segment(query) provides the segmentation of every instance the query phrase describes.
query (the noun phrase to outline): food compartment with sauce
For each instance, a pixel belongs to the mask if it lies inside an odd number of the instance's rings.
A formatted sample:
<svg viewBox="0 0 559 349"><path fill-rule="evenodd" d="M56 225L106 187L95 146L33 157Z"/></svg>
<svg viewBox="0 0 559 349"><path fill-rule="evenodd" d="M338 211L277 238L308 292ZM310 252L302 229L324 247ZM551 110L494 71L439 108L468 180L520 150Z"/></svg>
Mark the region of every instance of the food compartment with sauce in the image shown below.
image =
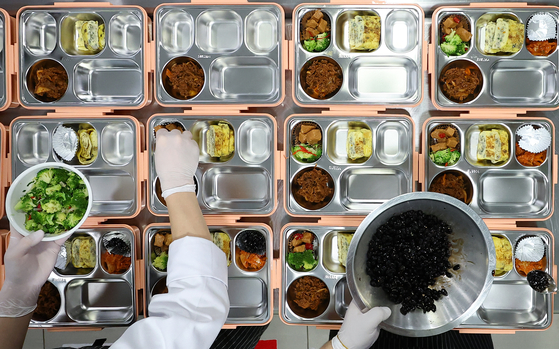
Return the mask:
<svg viewBox="0 0 559 349"><path fill-rule="evenodd" d="M135 280L137 272L135 266L137 243L136 228L123 225L109 225L105 227L86 228L78 229L67 241L60 251L54 268L41 292L39 304L28 327L34 328L87 327L123 326L132 324L136 319L138 312ZM114 257L107 259L107 255Z"/></svg>
<svg viewBox="0 0 559 349"><path fill-rule="evenodd" d="M290 224L282 228L281 249L281 269L280 308L280 316L283 321L289 324L308 324L311 318L313 325L340 325L352 298L345 277L345 266L350 243L356 228L348 226L327 226ZM292 252L292 241L298 237L305 239L308 235L313 237L313 247L304 251L312 251L314 247L317 253L305 252L310 256L296 255L303 252ZM292 267L294 262L308 264L308 268L297 269Z"/></svg>
<svg viewBox="0 0 559 349"><path fill-rule="evenodd" d="M156 136L154 130L159 125L174 120L179 122L192 133L200 148L200 163L195 175L197 183L198 202L204 214L236 214L241 213L258 215L271 213L275 206L275 176L276 146L275 139L276 127L273 119L266 115L224 115L220 116L172 114L164 115L160 114L152 117L148 122L147 133L149 157L148 195L150 211L156 215L167 215L168 211L161 197L153 156L156 145Z"/></svg>
<svg viewBox="0 0 559 349"><path fill-rule="evenodd" d="M491 7L479 7L474 4L469 7L438 8L433 15L433 19L432 40L436 45L431 50L432 54L429 58L431 62L432 99L436 107L440 109L490 108L509 107L539 109L557 109L559 105L559 94L556 87L559 83L556 64L557 56L557 25L559 17L559 7L513 5L507 8ZM456 29L447 28L446 24L452 24L448 18L459 18ZM448 68L469 69L471 75L465 75L463 71L453 75L453 70ZM463 32L458 35L460 25L469 31L469 36ZM449 35L445 30L455 30ZM461 38L470 40L465 44Z"/></svg>
<svg viewBox="0 0 559 349"><path fill-rule="evenodd" d="M286 138L284 144L290 144L292 149L286 148L285 203L287 212L292 215L337 215L341 214L364 215L394 197L413 190L413 124L406 116L360 117L342 117L293 115L286 120L285 127ZM306 152L300 150L304 144ZM308 145L309 138L314 145Z"/></svg>
<svg viewBox="0 0 559 349"><path fill-rule="evenodd" d="M128 217L136 215L141 208L140 176L138 167L140 154L139 123L130 117L116 116L112 117L99 117L83 119L77 118L52 118L22 117L14 120L11 125L11 145L14 152L11 157L12 179L16 177L30 166L50 161L67 163L80 169L90 182L92 188L93 204L90 215L98 217Z"/></svg>
<svg viewBox="0 0 559 349"><path fill-rule="evenodd" d="M281 74L284 69L282 59L284 48L282 44L284 13L278 5L268 4L231 5L226 9L217 5L167 4L157 7L154 16L156 44L155 93L158 103L167 106L180 106L215 103L273 105L279 103L283 97L283 80ZM178 67L190 60L191 67ZM180 68L181 72L175 71Z"/></svg>
<svg viewBox="0 0 559 349"><path fill-rule="evenodd" d="M550 155L554 145L554 127L550 120L544 119L509 118L485 120L481 117L455 119L451 118L431 118L424 123L424 135L422 141L424 149L430 149L432 135L427 131L452 126L462 137L461 141L463 153L457 163L452 166L452 170L436 164L430 159L429 154L424 154L425 173L419 177L424 189L451 195L469 204L471 208L483 218L541 219L550 215L553 211L554 184L558 181L554 178L556 156ZM518 146L519 142L526 143L537 138L544 150L542 153L529 153ZM519 155L522 160L540 166L525 166L517 159ZM527 128L531 129L526 135L520 136ZM541 134L533 131L540 129ZM462 192L466 195L464 199Z"/></svg>
<svg viewBox="0 0 559 349"><path fill-rule="evenodd" d="M144 44L147 40L147 14L138 7L79 7L75 8L60 8L55 6L35 8L31 7L24 8L18 13L19 71L19 100L24 107L33 108L92 106L105 106L111 108L138 109L145 105L149 99L147 86L146 55Z"/></svg>
<svg viewBox="0 0 559 349"><path fill-rule="evenodd" d="M423 76L423 11L414 5L366 5L357 7L349 5L311 4L302 4L295 8L293 15L294 28L293 33L294 58L293 79L293 92L296 103L302 106L344 104L411 105L418 104L422 97L421 87Z"/></svg>
<svg viewBox="0 0 559 349"><path fill-rule="evenodd" d="M506 258L507 269L503 270L497 270L490 292L481 306L474 315L464 321L458 328L462 329L473 328L506 329L514 328L531 329L546 329L551 325L553 310L552 294L544 294L537 292L529 286L527 279L516 271L513 260L518 251L517 247L520 241L528 237L540 239L545 250L543 270L551 274L553 273L554 265L553 255L547 252L553 250L554 237L548 230L540 228L516 228L512 230L507 229L499 230L490 228L492 236L504 242L506 246L511 245L511 250L507 252L499 248L504 252L502 256ZM497 266L499 266L499 251L497 251ZM534 246L530 245L528 249L532 252Z"/></svg>
<svg viewBox="0 0 559 349"><path fill-rule="evenodd" d="M230 304L230 309L225 325L262 325L268 323L273 315L271 267L273 263L268 259L273 257L273 245L271 228L262 224L237 223L230 225L208 225L214 243L228 255L228 289ZM166 293L166 271L155 267L152 256L160 252L158 245L166 245L155 241L158 234L171 235L169 223L156 223L147 227L144 233L145 284L143 289L151 291L145 292L144 315L149 316L148 306L152 298L158 294ZM155 262L160 268L161 259Z"/></svg>

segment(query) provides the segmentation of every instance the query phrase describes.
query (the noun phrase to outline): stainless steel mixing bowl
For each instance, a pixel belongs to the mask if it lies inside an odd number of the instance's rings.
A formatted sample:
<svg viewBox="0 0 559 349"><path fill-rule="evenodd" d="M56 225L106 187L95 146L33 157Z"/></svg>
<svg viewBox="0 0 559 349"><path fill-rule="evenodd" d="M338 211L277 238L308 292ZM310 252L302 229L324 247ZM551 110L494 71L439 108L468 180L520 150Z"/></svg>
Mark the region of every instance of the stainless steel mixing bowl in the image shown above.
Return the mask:
<svg viewBox="0 0 559 349"><path fill-rule="evenodd" d="M385 203L367 216L358 228L350 245L347 262L347 279L350 291L359 308L363 310L377 306L386 306L392 309L392 315L379 327L396 334L412 337L423 337L439 334L452 329L459 325L479 308L489 291L493 281L493 273L496 263L496 254L489 230L483 221L471 208L460 201L449 196L430 192L415 192L399 196ZM379 226L385 223L390 217L411 210L420 210L428 214L433 214L450 225L453 231L451 238L461 249L456 249L450 258L455 263L461 263L461 268L455 276L444 280L448 296L436 301L437 311L424 314L422 310L417 310L404 315L400 313L400 305L389 301L384 291L379 287L370 287L370 278L366 273L366 262L369 243Z"/></svg>

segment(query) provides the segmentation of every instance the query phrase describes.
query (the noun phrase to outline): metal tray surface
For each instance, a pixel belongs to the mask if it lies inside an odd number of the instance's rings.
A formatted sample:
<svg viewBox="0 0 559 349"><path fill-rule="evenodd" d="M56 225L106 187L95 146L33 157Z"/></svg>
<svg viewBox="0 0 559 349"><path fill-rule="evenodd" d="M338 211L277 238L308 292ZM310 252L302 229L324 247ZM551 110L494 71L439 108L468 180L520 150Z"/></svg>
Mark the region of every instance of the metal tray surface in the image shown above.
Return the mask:
<svg viewBox="0 0 559 349"><path fill-rule="evenodd" d="M293 18L294 48L294 86L295 99L303 105L340 104L410 105L418 103L422 99L423 71L423 14L419 7L412 5L339 5L318 4L298 6ZM327 99L316 99L309 96L301 87L301 71L307 61L322 56L333 58L341 67L343 74L343 82L340 90L333 96ZM324 14L329 16L331 21L331 45L323 52L309 52L304 49L300 41L300 23L304 14L319 8ZM351 51L349 44L349 22L358 12L367 12L378 15L381 21L381 32L379 48L371 52L365 51Z"/></svg>
<svg viewBox="0 0 559 349"><path fill-rule="evenodd" d="M534 56L526 48L525 42L519 52L509 55L494 55L482 53L478 47L478 40L481 36L481 30L475 25L483 14L503 14L512 18L516 17L525 27L530 17L535 14L541 12L549 13L559 22L559 11L547 8L483 8L477 9L471 8L449 7L437 13L433 19L433 25L438 26L441 20L451 14L460 14L470 19L472 31L471 47L466 54L459 56L448 56L440 49L440 30L433 39L435 47L435 57L434 70L436 91L434 97L437 104L442 107L459 107L468 108L505 106L536 109L541 108L557 108L559 104L559 77L557 65L559 54L557 50L547 57ZM483 87L477 98L465 103L457 103L450 100L444 95L439 86L440 74L446 65L460 60L465 60L478 66L482 74L483 80Z"/></svg>
<svg viewBox="0 0 559 349"><path fill-rule="evenodd" d="M301 215L338 215L342 214L365 215L393 197L413 191L413 124L408 118L393 116L371 117L312 117L296 116L289 119L285 132L286 138L284 142L287 159L286 176L290 181L286 184L286 206L289 213ZM327 171L334 181L334 195L329 204L322 208L313 210L301 206L293 196L292 184L296 175L302 170L312 168L316 166ZM318 124L322 131L322 156L313 163L301 163L291 155L292 135L294 129L299 122L312 122ZM347 155L346 144L348 128L353 125L371 129L373 137L372 155L365 161L351 161Z"/></svg>
<svg viewBox="0 0 559 349"><path fill-rule="evenodd" d="M87 274L82 275L62 272L56 269L52 271L48 279L59 291L61 298L61 308L55 317L47 321L39 321L31 320L29 327L34 328L67 327L89 327L124 326L132 324L136 320L137 306L135 287L135 237L133 232L126 228L99 228L78 229L69 239L79 236L91 236L96 243L97 259L95 268ZM101 239L108 232L117 232L125 234L131 239L131 265L128 271L123 274L108 274L101 265L101 255L105 250Z"/></svg>
<svg viewBox="0 0 559 349"><path fill-rule="evenodd" d="M155 93L159 102L166 105L205 104L227 103L232 104L273 104L280 101L284 87L282 81L282 49L284 17L277 5L246 5L165 5L158 8L154 15L156 43ZM177 58L186 56L196 60L204 71L204 85L199 94L192 98L184 100L175 98L166 91L162 79L167 64Z"/></svg>
<svg viewBox="0 0 559 349"><path fill-rule="evenodd" d="M130 119L115 116L110 118L67 119L45 118L22 119L14 122L11 129L12 155L12 178L16 178L21 173L31 166L49 161L64 162L74 166L82 172L90 182L93 193L93 204L90 216L100 216L123 217L133 215L141 204L137 198L137 183L139 179L138 168L138 157L136 144L139 131ZM98 131L98 158L90 165L81 165L75 157L71 162L61 160L52 148L52 136L58 125L71 125L76 131L81 123L88 123Z"/></svg>
<svg viewBox="0 0 559 349"><path fill-rule="evenodd" d="M6 19L3 13L0 10L0 107L4 106L7 102L7 80L6 53L5 49L7 45L6 40L6 32L5 27L6 23Z"/></svg>
<svg viewBox="0 0 559 349"><path fill-rule="evenodd" d="M202 210L203 214L230 214L234 213L253 214L268 214L272 212L275 206L276 195L274 177L275 150L274 137L275 130L273 121L267 116L262 115L246 116L238 115L216 116L187 116L179 114L168 114L170 115L151 117L148 126L149 174L148 183L151 210L156 214L168 215L167 207L160 201L156 192L157 173L155 169L154 154L156 144L154 127L166 121L178 120L186 129L191 131L200 148L200 161L195 176L195 180L198 185L197 192L198 201ZM219 120L226 122L233 128L235 140L235 151L232 156L225 161L210 157L207 153L206 137L209 125L218 124Z"/></svg>
<svg viewBox="0 0 559 349"><path fill-rule="evenodd" d="M337 232L354 233L357 227L329 226L290 226L281 233L283 237L280 243L282 244L281 263L281 301L282 303L280 316L289 324L319 325L332 324L341 324L345 315L347 309L352 299L346 279L345 267L339 263L338 259L337 236ZM327 286L330 293L330 300L328 306L324 312L317 317L311 318L305 318L293 312L287 301L287 292L288 288L293 281L304 276L314 276L322 280ZM318 251L318 258L319 262L315 269L305 272L296 271L289 266L287 262L288 244L290 236L298 231L309 231L314 233L319 242Z"/></svg>
<svg viewBox="0 0 559 349"><path fill-rule="evenodd" d="M515 156L516 130L526 124L537 125L546 129L553 135L553 129L550 120L540 119L519 118L518 120L480 119L471 120L459 119L444 121L439 119L428 121L425 127L426 133L422 141L425 154L425 160L424 190L428 190L431 183L438 174L448 170L457 170L469 178L473 187L473 194L470 207L483 218L530 218L535 219L549 216L553 211L553 167L558 165L553 163L553 152L550 146L547 151L547 158L541 166L535 167L527 167L520 164ZM431 130L438 125L453 125L458 129L460 136L460 147L461 157L455 165L445 167L434 164L429 157L429 141ZM510 156L507 162L493 166L477 163L476 151L479 132L479 126L491 125L498 129L506 130L509 134L509 148Z"/></svg>
<svg viewBox="0 0 559 349"><path fill-rule="evenodd" d="M232 226L208 226L210 232L223 232L229 235L231 239L231 264L228 268L228 290L230 302L230 310L225 324L266 324L273 315L271 310L273 290L271 286L273 246L272 232L267 228L260 226L252 226L248 223ZM248 229L258 231L265 235L267 244L266 248L267 258L266 264L261 270L253 272L244 271L236 263L236 237L238 233ZM158 231L170 231L170 226L168 225L152 226L145 231L144 241L145 278L146 312L145 316L149 316L148 307L153 296L154 288L158 282L165 282L167 273L158 270L152 266L151 257L153 244L152 239Z"/></svg>
<svg viewBox="0 0 559 349"><path fill-rule="evenodd" d="M29 9L22 12L19 21L19 86L21 100L24 106L46 108L76 106L96 106L135 107L140 105L149 97L144 95L144 87L147 82L144 78L144 18L143 14L138 8L77 8L73 9L52 7L48 9ZM68 75L68 86L66 92L59 100L52 102L44 102L37 99L27 86L27 76L34 64L45 59L50 59L62 64ZM94 20L104 23L106 44L102 51L92 55L80 53L76 48L74 42L76 20Z"/></svg>
<svg viewBox="0 0 559 349"><path fill-rule="evenodd" d="M542 294L535 291L530 287L525 277L521 276L513 265L513 270L502 277L495 277L490 292L481 306L474 315L464 321L458 328L525 329L547 329L551 324L553 315L552 294ZM547 266L545 271L551 274L553 269L553 239L549 232L540 230L534 231L508 231L492 230L490 234L504 236L509 239L513 248L513 253L517 242L524 236L538 236L544 240L546 247Z"/></svg>

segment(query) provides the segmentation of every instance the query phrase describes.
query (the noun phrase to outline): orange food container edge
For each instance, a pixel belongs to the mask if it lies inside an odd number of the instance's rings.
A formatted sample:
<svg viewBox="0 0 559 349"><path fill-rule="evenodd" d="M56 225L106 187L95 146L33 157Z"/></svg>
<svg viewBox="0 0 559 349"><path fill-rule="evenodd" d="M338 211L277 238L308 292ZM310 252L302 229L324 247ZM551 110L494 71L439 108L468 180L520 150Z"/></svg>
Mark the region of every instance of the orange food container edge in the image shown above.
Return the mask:
<svg viewBox="0 0 559 349"><path fill-rule="evenodd" d="M8 184L8 178L10 175L7 156L7 150L9 142L8 138L8 134L4 125L0 123L0 180L0 217L3 217L5 212L5 202Z"/></svg>
<svg viewBox="0 0 559 349"><path fill-rule="evenodd" d="M14 107L17 105L12 105L13 101L13 96L14 90L13 81L12 77L14 73L14 67L15 61L13 55L15 44L14 46L14 41L13 34L15 27L15 19L9 15L7 11L1 8L0 11L5 18L4 35L4 43L5 67L4 72L5 76L4 78L6 85L5 92L6 98L3 105L0 106L0 111L3 111L10 107Z"/></svg>

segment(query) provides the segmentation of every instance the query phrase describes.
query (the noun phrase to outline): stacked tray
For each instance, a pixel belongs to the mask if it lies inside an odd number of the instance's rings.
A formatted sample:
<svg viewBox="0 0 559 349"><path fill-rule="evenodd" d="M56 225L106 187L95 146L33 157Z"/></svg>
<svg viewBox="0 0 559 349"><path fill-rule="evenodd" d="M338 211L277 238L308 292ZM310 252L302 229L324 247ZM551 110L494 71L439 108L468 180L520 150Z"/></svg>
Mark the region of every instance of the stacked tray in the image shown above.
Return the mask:
<svg viewBox="0 0 559 349"><path fill-rule="evenodd" d="M8 50L12 44L10 41L10 26L11 26L9 14L1 8L0 10L0 110L3 110L8 107L11 100L11 93L8 80L12 78L9 76L13 73L9 71L8 60L14 58L9 56L12 52Z"/></svg>
<svg viewBox="0 0 559 349"><path fill-rule="evenodd" d="M157 101L166 106L176 105L215 104L224 103L228 104L275 105L280 103L284 96L283 65L282 58L286 49L283 44L284 13L280 6L272 4L216 5L208 3L203 5L186 4L160 5L155 12L155 30L157 39L155 72L156 82L155 88ZM203 85L195 88L191 94L182 93L172 87L168 74L172 67L184 63L193 64L204 72L196 72Z"/></svg>
<svg viewBox="0 0 559 349"><path fill-rule="evenodd" d="M281 261L280 316L283 321L289 324L338 325L342 323L347 309L352 299L346 279L345 267L338 260L337 232L355 233L356 227L307 225L289 224L282 229L281 250L280 255ZM292 268L288 263L289 243L295 233L310 232L314 234L318 245L315 249L318 262L317 266L309 271L299 271ZM295 293L292 289L293 281L305 276L311 276L320 279L328 289L329 297L320 304L315 311L310 308L304 309L294 302Z"/></svg>
<svg viewBox="0 0 559 349"><path fill-rule="evenodd" d="M293 75L294 101L303 106L343 104L410 105L418 104L422 98L424 52L423 41L424 14L420 7L413 5L354 5L302 4L295 9L293 15ZM321 99L311 97L305 90L306 82L305 75L310 64L317 59L325 59L339 68L342 72L342 82L338 91L330 94ZM330 25L330 45L323 52L309 52L303 46L301 38L301 21L307 12L320 9ZM357 51L350 48L349 28L350 22L356 16L380 16L380 45L375 51Z"/></svg>
<svg viewBox="0 0 559 349"><path fill-rule="evenodd" d="M425 170L424 174L420 174L420 182L424 182L424 190L428 190L435 179L448 173L462 177L467 188L466 193L471 208L483 218L511 218L527 220L540 220L550 216L553 212L554 185L557 181L556 165L556 156L553 152L555 142L548 147L545 161L539 166L528 167L521 164L515 154L516 143L519 138L515 132L524 125L532 125L546 129L554 137L555 133L552 121L545 119L523 118L514 117L508 119L458 118L454 120L450 118L429 118L424 125L423 140L424 157L423 161ZM460 141L458 148L461 154L460 158L456 164L451 166L438 166L430 159L429 154L431 133L437 126L444 127L453 127L458 133ZM481 130L504 130L508 135L509 157L507 161L494 164L488 161L477 161L477 152L478 138Z"/></svg>
<svg viewBox="0 0 559 349"><path fill-rule="evenodd" d="M93 204L90 216L104 217L127 218L136 216L141 208L140 177L139 173L140 145L139 122L131 117L119 116L110 117L68 118L61 117L57 118L24 117L16 119L11 123L11 177L15 178L26 169L34 165L46 162L64 162L77 168L87 177L91 185L93 193ZM82 124L97 130L98 152L96 159L89 165L81 165L75 156L71 161L66 161L60 158L53 148L53 134L58 126L65 126L77 131Z"/></svg>
<svg viewBox="0 0 559 349"><path fill-rule="evenodd" d="M152 213L158 215L167 215L168 211L161 196L161 191L153 157L156 144L154 128L159 125L164 125L170 122L178 122L185 129L191 131L200 148L200 163L195 175L198 200L203 214L233 214L270 215L276 207L275 175L276 147L276 131L275 120L268 115L249 114L216 116L202 115L166 114L164 115L154 115L148 122L147 132L149 159L148 178L149 208ZM208 152L208 132L211 125L216 125L220 122L225 123L233 130L235 141L234 153L226 158L211 157Z"/></svg>
<svg viewBox="0 0 559 349"><path fill-rule="evenodd" d="M223 225L212 225L208 227L211 233L218 232L226 233L230 237L231 257L231 264L228 268L228 290L230 302L230 310L225 325L263 325L269 322L273 315L272 293L273 295L272 280L273 242L271 229L265 225L256 223L239 223ZM165 223L159 224L155 223L147 227L144 234L145 285L144 294L145 294L144 315L149 316L148 307L153 296L162 292L166 287L166 271L161 271L155 268L152 263L152 254L154 247L153 240L156 233L161 232L170 232L170 225ZM258 271L248 271L241 266L236 245L238 233L251 229L260 233L266 238L266 253L267 261L263 268Z"/></svg>
<svg viewBox="0 0 559 349"><path fill-rule="evenodd" d="M35 317L31 319L30 327L44 328L57 327L89 327L122 326L129 325L135 321L138 314L135 284L135 262L131 263L130 268L122 274L109 274L101 264L101 254L106 251L102 241L104 235L111 232L122 233L130 239L131 245L131 260L135 261L135 246L137 242L134 232L130 226L114 226L110 227L83 228L77 230L69 239L89 237L95 241L96 259L96 266L92 269L75 269L71 262L65 269L55 269L47 280L58 290L60 297L60 308L53 318L45 320L44 318L40 321Z"/></svg>
<svg viewBox="0 0 559 349"><path fill-rule="evenodd" d="M485 44L487 23L494 22L500 18L513 20L524 25L524 38L528 38L527 25L531 17L538 13L547 13L556 29L559 18L559 8L540 6L523 6L503 4L507 7L495 8L485 7L481 8L471 7L447 7L438 9L433 16L432 46L430 51L432 95L435 106L442 109L457 108L500 107L510 107L538 109L556 109L559 105L559 94L557 90L559 79L556 63L559 58L559 54L556 49L549 56L534 56L526 47L525 40L521 40L522 47L515 53L486 53ZM444 19L452 15L464 16L469 22L472 36L469 49L466 53L460 56L447 56L441 49L442 32L439 28ZM443 92L441 78L447 70L453 68L468 68L472 71L478 71L481 77L475 91L462 101L452 99Z"/></svg>
<svg viewBox="0 0 559 349"><path fill-rule="evenodd" d="M284 175L286 212L293 215L365 215L393 197L413 191L414 187L414 149L413 136L414 128L413 121L407 116L357 117L335 117L294 115L286 120L285 132L286 171ZM297 131L301 125L314 125L321 130L322 157L313 162L303 162L298 160L291 154L294 143L298 136ZM297 178L316 167L330 177L329 186L334 192L318 204L309 202L298 194ZM348 130L355 127L369 129L372 133L372 156L352 161L348 156L346 145Z"/></svg>
<svg viewBox="0 0 559 349"><path fill-rule="evenodd" d="M519 240L525 237L531 236L540 237L544 242L547 262L544 272L554 275L554 265L553 260L554 242L553 235L547 230L539 228L528 230L521 228L512 231L505 228L504 230L491 230L491 235L503 237L509 241L513 249L513 269L504 275L495 277L490 292L481 306L474 315L464 321L459 327L460 329L477 328L504 329L546 329L551 325L553 314L553 294L542 294L537 292L530 287L525 277L520 274L514 264L514 251Z"/></svg>
<svg viewBox="0 0 559 349"><path fill-rule="evenodd" d="M147 16L144 10L138 7L93 7L82 7L77 3L74 7L56 6L21 9L18 13L19 73L19 98L22 106L30 108L44 108L89 106L134 109L142 108L148 101L147 88L148 84L146 67ZM66 71L67 77L67 90L57 99L35 94L35 75L44 68L57 67ZM92 51L83 50L77 39L80 32L78 21L93 21L105 27L105 48ZM62 75L59 79L65 80Z"/></svg>

